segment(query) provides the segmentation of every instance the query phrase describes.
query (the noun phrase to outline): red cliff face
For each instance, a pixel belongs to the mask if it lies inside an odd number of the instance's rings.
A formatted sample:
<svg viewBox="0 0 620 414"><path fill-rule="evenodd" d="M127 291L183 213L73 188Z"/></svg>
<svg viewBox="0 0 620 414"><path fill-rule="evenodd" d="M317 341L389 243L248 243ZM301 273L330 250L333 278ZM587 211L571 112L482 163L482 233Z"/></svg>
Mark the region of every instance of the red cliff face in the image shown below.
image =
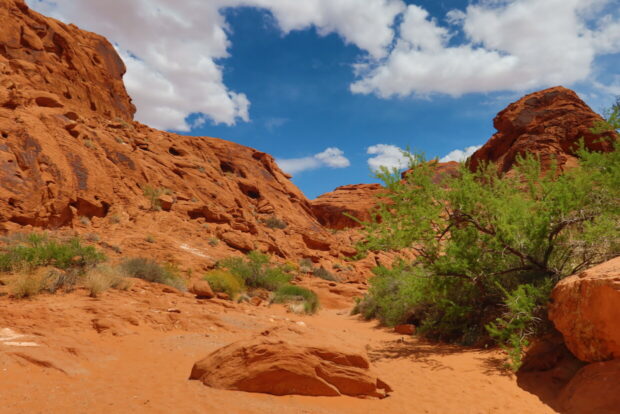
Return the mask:
<svg viewBox="0 0 620 414"><path fill-rule="evenodd" d="M360 184L356 185L347 185L336 188L334 191L324 194L311 202L312 210L322 225L334 229L340 229L360 227L358 222L346 216L345 213L363 222L371 220L372 212L379 200L378 195L385 191L383 187L379 184Z"/></svg>
<svg viewBox="0 0 620 414"><path fill-rule="evenodd" d="M575 152L579 140L583 138L587 148L600 151L611 150L612 146L609 142L600 142L601 135L593 134L590 130L601 117L595 113L571 90L561 87L555 87L530 94L513 103L498 114L494 120L494 125L498 132L481 148L470 157L469 165L473 171L483 162L494 162L500 171L507 173L512 167L518 154L534 154L539 155L544 165L550 165L555 158L560 168L569 167L577 162ZM611 133L603 136L611 137Z"/></svg>
<svg viewBox="0 0 620 414"><path fill-rule="evenodd" d="M133 121L134 108L122 82L125 66L109 42L102 37L30 11L22 0L0 0L0 231L69 228L83 234L96 233L105 245L130 254L143 254L206 267L218 259L235 253L258 249L292 261L307 257L318 263L329 262L354 253L348 242L342 242L320 225L304 195L278 167L271 156L253 149L215 138L182 136L153 129ZM152 211L152 201L145 194L150 188L155 200L161 211Z"/></svg>

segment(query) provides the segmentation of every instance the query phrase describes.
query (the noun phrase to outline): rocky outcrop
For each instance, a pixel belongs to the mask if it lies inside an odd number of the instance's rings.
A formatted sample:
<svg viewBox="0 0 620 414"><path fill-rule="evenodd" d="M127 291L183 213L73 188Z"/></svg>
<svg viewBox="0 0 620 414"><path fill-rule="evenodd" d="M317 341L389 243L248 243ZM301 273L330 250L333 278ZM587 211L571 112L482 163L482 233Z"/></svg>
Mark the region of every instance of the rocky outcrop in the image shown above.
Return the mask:
<svg viewBox="0 0 620 414"><path fill-rule="evenodd" d="M569 350L582 361L592 362L609 360L615 358L620 358L620 324L618 319L620 307L620 257L619 257L578 274L564 279L557 284L552 293L552 298L549 310L549 317L556 327L562 334Z"/></svg>
<svg viewBox="0 0 620 414"><path fill-rule="evenodd" d="M268 338L258 338L250 340L239 341L219 349L195 364L189 378L199 380L208 386L215 388L278 395L336 396L345 395L359 397L384 397L392 389L371 373L368 359L361 354L335 349L308 346L303 344Z"/></svg>
<svg viewBox="0 0 620 414"><path fill-rule="evenodd" d="M591 110L573 91L562 87L555 87L530 94L513 103L498 114L494 120L494 125L498 132L481 148L473 154L469 160L469 166L474 171L484 162L494 162L501 172L507 172L512 168L518 155L533 154L539 156L544 166L549 167L555 159L559 168L569 167L576 164L576 152L579 140L583 138L587 148L599 151L607 151L612 149L612 144L608 141L601 141L602 138L618 137L612 132L600 135L592 133L590 129L602 118Z"/></svg>
<svg viewBox="0 0 620 414"><path fill-rule="evenodd" d="M599 414L614 414L619 412L620 406L620 358L612 361L602 362L590 364L581 369L561 392L559 398L559 406L562 413L569 414L582 414L586 413Z"/></svg>
<svg viewBox="0 0 620 414"><path fill-rule="evenodd" d="M22 0L0 0L0 232L39 229L71 228L80 233L96 233L110 249L109 253L144 254L196 267L209 267L220 258L255 249L292 261L307 257L316 263L333 261L352 254L350 244L335 237L318 222L306 197L279 168L271 156L257 150L215 138L182 136L155 130L132 120L135 109L123 85L124 64L110 43L102 37L46 17L30 10ZM143 243L148 233L153 232L152 243Z"/></svg>
<svg viewBox="0 0 620 414"><path fill-rule="evenodd" d="M367 222L373 219L372 212L379 201L379 195L386 190L379 184L359 184L355 185L346 185L337 188L333 191L320 196L311 202L312 211L322 225L334 229L340 229L360 227L358 222L346 216L345 213L363 222Z"/></svg>

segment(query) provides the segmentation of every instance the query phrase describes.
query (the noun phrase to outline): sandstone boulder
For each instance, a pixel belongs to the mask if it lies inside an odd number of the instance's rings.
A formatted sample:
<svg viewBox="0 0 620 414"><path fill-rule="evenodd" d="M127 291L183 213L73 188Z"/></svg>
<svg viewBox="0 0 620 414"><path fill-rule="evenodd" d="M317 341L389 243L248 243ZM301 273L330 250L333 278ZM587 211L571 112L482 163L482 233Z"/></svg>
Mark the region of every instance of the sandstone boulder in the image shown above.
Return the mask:
<svg viewBox="0 0 620 414"><path fill-rule="evenodd" d="M498 132L481 148L470 157L469 165L472 170L477 169L482 162L494 162L500 171L506 172L513 168L517 155L532 154L539 155L544 166L549 166L555 158L560 168L570 167L576 164L576 151L579 140L583 138L587 148L600 151L610 151L613 147L610 142L600 142L601 137L613 137L617 140L617 135L610 132L601 136L590 131L596 122L603 120L571 90L561 87L554 87L527 95L509 106L498 114L494 120L494 125Z"/></svg>
<svg viewBox="0 0 620 414"><path fill-rule="evenodd" d="M557 284L552 293L552 299L549 311L549 317L563 336L567 347L576 356L583 361L590 362L603 361L620 357L620 257L619 257L580 273L564 279Z"/></svg>
<svg viewBox="0 0 620 414"><path fill-rule="evenodd" d="M208 281L204 280L197 280L199 281L194 281L189 290L193 294L200 298L210 299L215 297L215 294L212 289Z"/></svg>
<svg viewBox="0 0 620 414"><path fill-rule="evenodd" d="M333 396L346 395L358 397L384 397L392 389L371 373L368 359L361 354L333 349L307 346L269 338L256 339L239 341L219 349L195 364L190 375L190 379L200 380L206 385L214 388L280 395Z"/></svg>
<svg viewBox="0 0 620 414"><path fill-rule="evenodd" d="M559 397L559 405L563 414L615 414L620 412L620 358L612 361L593 363L584 367L579 371L562 391Z"/></svg>

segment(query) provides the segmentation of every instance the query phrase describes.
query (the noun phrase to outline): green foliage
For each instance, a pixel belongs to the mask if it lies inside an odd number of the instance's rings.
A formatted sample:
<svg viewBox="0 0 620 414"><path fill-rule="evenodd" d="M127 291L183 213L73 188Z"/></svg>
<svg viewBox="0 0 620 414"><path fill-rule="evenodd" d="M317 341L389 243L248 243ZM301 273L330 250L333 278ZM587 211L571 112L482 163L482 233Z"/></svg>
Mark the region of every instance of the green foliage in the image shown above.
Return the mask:
<svg viewBox="0 0 620 414"><path fill-rule="evenodd" d="M541 287L530 284L519 285L513 292L505 292L505 302L506 312L494 322L489 323L486 327L492 338L496 340L507 353L511 361L510 366L515 372L520 368L524 351L530 343L529 338L540 336L549 326L546 322L547 304L552 285L548 280L543 280Z"/></svg>
<svg viewBox="0 0 620 414"><path fill-rule="evenodd" d="M161 266L156 262L150 259L144 258L133 258L123 261L120 266L123 272L129 277L133 277L145 280L149 282L164 284L180 290L184 290L186 289L184 280L178 275L178 273L174 267L170 265Z"/></svg>
<svg viewBox="0 0 620 414"><path fill-rule="evenodd" d="M208 282L213 291L226 293L232 300L245 290L245 285L241 279L230 272L221 269L217 269L208 272L203 278Z"/></svg>
<svg viewBox="0 0 620 414"><path fill-rule="evenodd" d="M319 301L316 293L308 289L299 286L291 285L282 285L276 292L273 303L299 303L303 304L304 312L308 314L315 314L319 307Z"/></svg>
<svg viewBox="0 0 620 414"><path fill-rule="evenodd" d="M369 251L412 249L418 258L412 263L398 263L392 270L378 268L368 295L355 309L366 317L376 316L389 325L409 321L419 325L419 332L434 338L471 344L487 342L490 334L483 327L489 323L491 336L511 350L516 367L523 343L538 330L540 308L545 306L544 294L534 295L533 302L522 302L523 295L543 292L560 279L620 254L620 151L616 143L616 150L608 154L579 150L580 166L560 174L554 164L544 166L534 157L518 158L516 167L507 175L498 174L495 165L484 165L473 173L464 164L457 177L445 177L441 186L434 184L437 162L427 162L421 155L409 155L412 169L404 181L398 172L382 169L378 175L387 185L389 202L380 206L381 223L366 223L366 239L359 247L360 256Z"/></svg>
<svg viewBox="0 0 620 414"><path fill-rule="evenodd" d="M63 241L52 240L46 235L33 233L24 237L22 241L18 240L9 243L0 254L0 271L13 271L21 269L32 269L44 266L54 266L58 268L75 271L82 274L87 268L105 260L105 256L94 247L82 245L79 238L73 238Z"/></svg>
<svg viewBox="0 0 620 414"><path fill-rule="evenodd" d="M257 251L253 251L248 253L245 258L237 257L225 259L218 263L219 268L228 270L234 275L243 280L246 285L253 288L264 288L270 290L276 290L281 286L290 282L293 277L285 266L271 264L269 256L263 254Z"/></svg>

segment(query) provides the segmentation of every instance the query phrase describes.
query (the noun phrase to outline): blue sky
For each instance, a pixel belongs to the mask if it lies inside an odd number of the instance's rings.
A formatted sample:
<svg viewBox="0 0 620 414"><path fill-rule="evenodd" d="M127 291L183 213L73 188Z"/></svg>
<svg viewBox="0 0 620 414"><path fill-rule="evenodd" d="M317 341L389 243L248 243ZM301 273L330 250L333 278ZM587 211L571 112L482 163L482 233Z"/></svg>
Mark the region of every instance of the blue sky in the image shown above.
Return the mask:
<svg viewBox="0 0 620 414"><path fill-rule="evenodd" d="M620 90L620 4L620 0L505 0L459 1L343 0L215 0L197 8L191 1L137 0L82 1L58 0L54 2L29 0L29 4L38 10L105 35L113 41L128 65L127 85L138 107L137 119L154 126L191 135L219 137L259 149L275 156L284 168L295 172L293 180L311 199L340 185L374 181L370 166L397 166L402 162L397 149L409 147L440 159L452 152L450 159L462 159L466 148L483 144L495 132L491 122L496 113L525 93L559 84L574 88L596 111L611 103Z"/></svg>

